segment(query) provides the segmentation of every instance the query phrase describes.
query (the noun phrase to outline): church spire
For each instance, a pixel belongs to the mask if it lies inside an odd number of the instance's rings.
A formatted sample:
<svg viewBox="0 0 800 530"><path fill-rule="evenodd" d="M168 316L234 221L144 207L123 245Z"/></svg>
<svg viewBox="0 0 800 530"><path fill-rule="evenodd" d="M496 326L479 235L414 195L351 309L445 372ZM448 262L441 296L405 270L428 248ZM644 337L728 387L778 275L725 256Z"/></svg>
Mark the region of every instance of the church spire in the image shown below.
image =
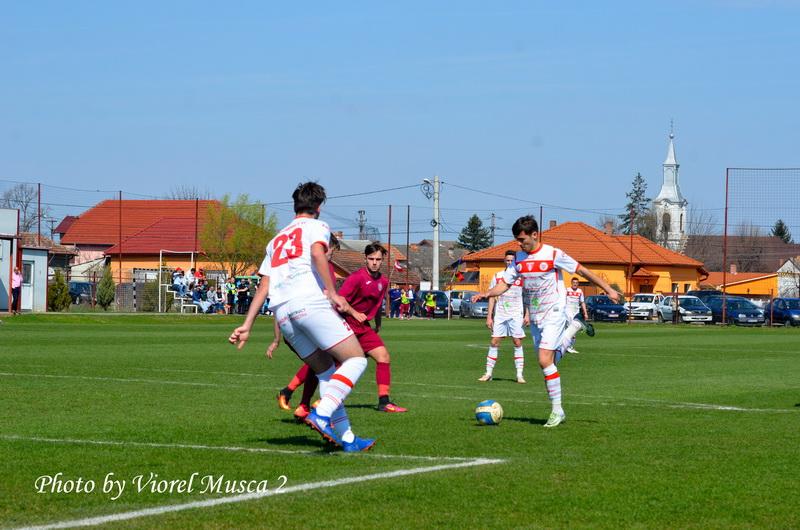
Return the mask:
<svg viewBox="0 0 800 530"><path fill-rule="evenodd" d="M675 153L673 124L671 120L667 156L662 166L663 176L663 182L660 192L653 202L653 207L657 221L657 237L660 243L669 248L680 251L684 246L686 239L686 210L687 202L683 197L680 190L678 179L679 166Z"/></svg>

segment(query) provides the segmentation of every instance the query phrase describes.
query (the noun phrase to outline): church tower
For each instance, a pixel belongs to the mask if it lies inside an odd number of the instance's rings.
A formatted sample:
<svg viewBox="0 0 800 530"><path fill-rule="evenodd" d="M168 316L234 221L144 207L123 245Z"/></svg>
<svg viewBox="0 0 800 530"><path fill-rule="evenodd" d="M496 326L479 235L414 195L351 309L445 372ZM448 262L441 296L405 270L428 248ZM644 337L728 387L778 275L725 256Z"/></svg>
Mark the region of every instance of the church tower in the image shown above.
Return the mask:
<svg viewBox="0 0 800 530"><path fill-rule="evenodd" d="M687 202L681 194L678 179L679 165L676 160L674 142L674 135L671 130L669 137L668 151L666 159L663 164L663 182L660 192L653 202L653 209L657 221L656 226L657 242L668 248L679 252L683 250L686 242L686 226L687 222L686 213Z"/></svg>

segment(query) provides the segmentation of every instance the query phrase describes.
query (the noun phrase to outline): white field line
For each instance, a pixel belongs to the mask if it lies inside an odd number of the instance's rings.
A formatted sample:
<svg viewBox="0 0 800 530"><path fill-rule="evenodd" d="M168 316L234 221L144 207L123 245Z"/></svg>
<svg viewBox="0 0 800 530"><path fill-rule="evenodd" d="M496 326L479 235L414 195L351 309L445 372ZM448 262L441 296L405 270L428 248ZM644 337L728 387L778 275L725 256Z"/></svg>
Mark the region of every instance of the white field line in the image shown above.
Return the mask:
<svg viewBox="0 0 800 530"><path fill-rule="evenodd" d="M325 453L320 451L292 450L252 447L205 445L197 444L124 441L80 439L35 437L15 435L0 435L0 439L11 441L22 441L43 443L114 446L133 447L166 448L237 452L313 456L330 457L349 456L342 453ZM474 460L478 457L422 456L418 455L397 455L368 452L359 454L363 457L382 459L394 459L428 461L440 462L445 461L461 462Z"/></svg>
<svg viewBox="0 0 800 530"><path fill-rule="evenodd" d="M661 406L665 408L699 409L708 410L744 412L785 413L800 413L800 409L762 409L703 403L681 402L674 402L662 400L628 397L596 396L581 394L571 394L578 397L587 397L591 399L602 399L612 401L603 403L570 401L571 405L633 406ZM242 385L192 382L150 379L99 377L91 376L22 373L0 372L0 376L57 378L157 384L168 384L194 386L218 387L249 388ZM416 397L426 399L475 401L475 396L435 395L425 394L403 393L409 397ZM541 400L522 399L510 397L502 397L504 401L523 403L541 403ZM430 388L445 387L444 385L416 383ZM624 403L627 401L636 401L645 402L650 405ZM352 393L358 395L373 393L368 391L353 391ZM519 393L509 389L503 391ZM472 387L458 387L468 389L475 389ZM456 388L450 384L447 388ZM401 386L405 383L394 383Z"/></svg>
<svg viewBox="0 0 800 530"><path fill-rule="evenodd" d="M19 530L43 530L91 526L129 520L168 513L249 501L280 495L335 487L376 480L390 479L420 474L470 467L503 463L503 460L479 458L463 462L444 464L422 467L404 469L388 472L348 477L332 480L308 483L269 491L244 494L178 504L174 504L101 516L59 522L35 526L25 527Z"/></svg>

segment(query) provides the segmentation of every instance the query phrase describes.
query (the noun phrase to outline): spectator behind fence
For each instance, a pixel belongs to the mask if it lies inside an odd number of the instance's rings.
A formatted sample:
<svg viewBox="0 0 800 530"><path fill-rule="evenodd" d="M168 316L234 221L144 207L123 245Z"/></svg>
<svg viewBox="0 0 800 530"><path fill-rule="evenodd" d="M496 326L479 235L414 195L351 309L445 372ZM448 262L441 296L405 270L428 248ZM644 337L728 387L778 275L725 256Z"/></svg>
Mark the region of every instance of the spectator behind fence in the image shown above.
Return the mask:
<svg viewBox="0 0 800 530"><path fill-rule="evenodd" d="M243 278L239 280L237 288L237 312L240 314L245 314L247 310L247 300L249 285L248 280Z"/></svg>
<svg viewBox="0 0 800 530"><path fill-rule="evenodd" d="M402 291L399 289L397 284L393 284L391 289L389 290L390 310L389 318L399 318L400 314L401 296Z"/></svg>
<svg viewBox="0 0 800 530"><path fill-rule="evenodd" d="M237 287L235 281L233 277L229 277L227 282L225 284L225 292L227 300L226 310L228 314L233 314L234 310Z"/></svg>
<svg viewBox="0 0 800 530"><path fill-rule="evenodd" d="M195 272L196 268L191 268L189 272L185 275L188 288L189 290L193 289L196 283Z"/></svg>
<svg viewBox="0 0 800 530"><path fill-rule="evenodd" d="M213 288L209 288L207 296L207 300L211 305L211 312L220 313L224 311L224 296L221 287L217 286L219 287Z"/></svg>
<svg viewBox="0 0 800 530"><path fill-rule="evenodd" d="M203 300L203 291L202 286L198 283L192 291L192 303L200 308L203 313L207 313L211 305L207 300Z"/></svg>
<svg viewBox="0 0 800 530"><path fill-rule="evenodd" d="M21 296L20 296L23 279L20 269L18 267L14 267L12 275L11 288L12 286L12 301L11 308L12 314L17 314L21 311L20 306L21 300Z"/></svg>
<svg viewBox="0 0 800 530"><path fill-rule="evenodd" d="M175 272L173 274L173 289L177 294L177 296L182 297L186 296L187 288L186 279L184 275L184 271L180 268L176 268Z"/></svg>

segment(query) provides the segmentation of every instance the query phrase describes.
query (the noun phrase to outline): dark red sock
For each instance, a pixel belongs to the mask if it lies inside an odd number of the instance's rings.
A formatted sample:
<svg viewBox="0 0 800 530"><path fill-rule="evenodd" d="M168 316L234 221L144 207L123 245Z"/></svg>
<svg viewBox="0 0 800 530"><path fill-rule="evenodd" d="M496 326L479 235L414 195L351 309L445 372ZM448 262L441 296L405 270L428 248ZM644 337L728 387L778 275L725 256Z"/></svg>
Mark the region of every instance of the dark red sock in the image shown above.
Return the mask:
<svg viewBox="0 0 800 530"><path fill-rule="evenodd" d="M378 396L388 396L390 392L391 374L390 363L376 362L376 381L378 389Z"/></svg>
<svg viewBox="0 0 800 530"><path fill-rule="evenodd" d="M302 397L300 403L306 405L309 409L310 407L311 400L318 386L319 381L317 377L313 372L309 372L307 376L304 384Z"/></svg>
<svg viewBox="0 0 800 530"><path fill-rule="evenodd" d="M309 368L307 364L303 364L301 368L297 372L287 386L290 391L293 391L305 381L309 372Z"/></svg>

